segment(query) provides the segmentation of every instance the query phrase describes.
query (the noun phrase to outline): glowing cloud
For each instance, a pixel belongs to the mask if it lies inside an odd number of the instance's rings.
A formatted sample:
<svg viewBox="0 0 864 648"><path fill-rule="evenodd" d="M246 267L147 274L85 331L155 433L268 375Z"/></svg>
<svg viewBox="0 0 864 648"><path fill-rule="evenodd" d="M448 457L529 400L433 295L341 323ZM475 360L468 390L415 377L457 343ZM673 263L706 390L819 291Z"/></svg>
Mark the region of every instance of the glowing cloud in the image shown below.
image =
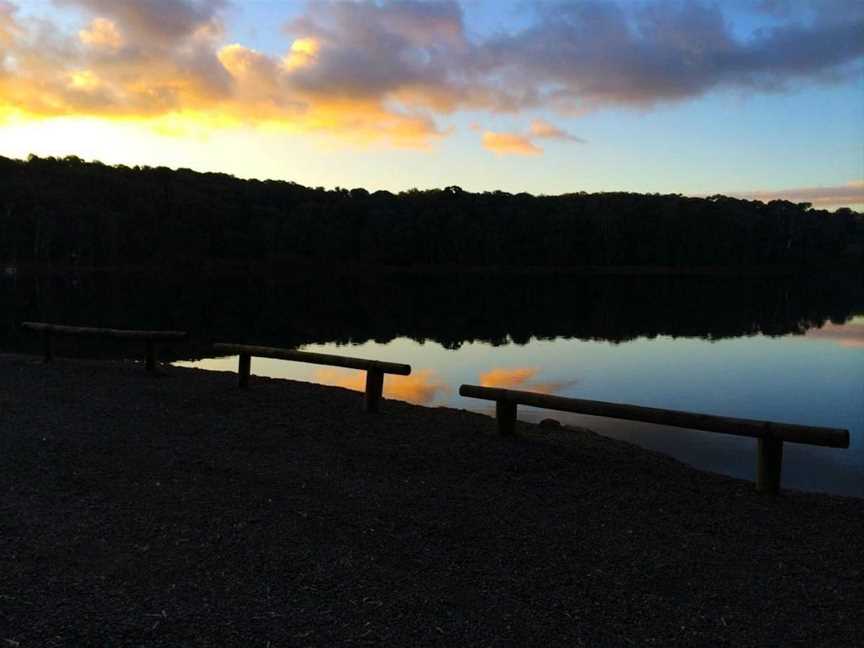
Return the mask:
<svg viewBox="0 0 864 648"><path fill-rule="evenodd" d="M81 70L70 74L69 79L69 85L73 88L84 91L97 89L101 84L99 79L90 70Z"/></svg>
<svg viewBox="0 0 864 648"><path fill-rule="evenodd" d="M584 139L575 136L543 119L535 119L530 126L529 133L533 138L548 139L554 139L567 140L579 143L586 143Z"/></svg>
<svg viewBox="0 0 864 648"><path fill-rule="evenodd" d="M538 155L543 153L543 149L534 143L533 139L563 140L581 143L585 143L585 140L575 136L543 119L535 119L525 134L511 133L498 133L490 131L484 132L482 140L484 148L498 155ZM479 130L479 126L472 124L471 130Z"/></svg>
<svg viewBox="0 0 864 648"><path fill-rule="evenodd" d="M58 0L97 13L77 34L75 41L56 37L58 30L45 30L36 22L23 27L15 22L14 6L0 0L0 43L10 48L16 62L14 74L0 74L0 112L25 114L34 118L83 116L148 121L162 133L167 122L178 132L185 132L184 121L215 125L249 124L334 135L342 140L364 144L380 140L398 146L423 148L445 134L421 103L407 101L408 96L423 96L424 77L435 64L408 64L393 79L374 79L375 71L360 83L349 64L362 64L364 44L350 38L355 32L348 30L343 38L332 38L333 30L348 29L338 21L345 9L324 4L311 6L302 26L305 32L293 38L284 57L265 54L238 44L219 44L224 32L221 20L222 2L201 3L190 0L155 0L145 3L128 0ZM450 41L454 29L445 29L441 20L423 25L423 11L367 6L361 10L368 12L376 33L405 50L406 59L423 59L422 48L438 48L438 37ZM366 54L372 68L395 54L390 47ZM461 24L461 14L455 13L456 24ZM8 55L0 49L0 63ZM406 29L404 37L392 30Z"/></svg>
<svg viewBox="0 0 864 648"><path fill-rule="evenodd" d="M110 20L103 18L94 18L86 29L79 30L79 38L83 44L98 48L119 49L123 44L123 39L116 25Z"/></svg>
<svg viewBox="0 0 864 648"><path fill-rule="evenodd" d="M314 63L316 54L320 49L320 42L313 38L298 38L292 44L288 54L282 59L282 64L287 71L291 71Z"/></svg>
<svg viewBox="0 0 864 648"><path fill-rule="evenodd" d="M490 131L485 131L482 137L482 141L484 148L498 155L539 155L543 153L543 150L530 141L527 137L518 134L510 133L498 133Z"/></svg>
<svg viewBox="0 0 864 648"><path fill-rule="evenodd" d="M5 0L0 0L0 46L8 47L12 45L15 39L20 36L21 31L16 22L14 16L16 10L15 6ZM0 51L0 63L2 63L2 51Z"/></svg>

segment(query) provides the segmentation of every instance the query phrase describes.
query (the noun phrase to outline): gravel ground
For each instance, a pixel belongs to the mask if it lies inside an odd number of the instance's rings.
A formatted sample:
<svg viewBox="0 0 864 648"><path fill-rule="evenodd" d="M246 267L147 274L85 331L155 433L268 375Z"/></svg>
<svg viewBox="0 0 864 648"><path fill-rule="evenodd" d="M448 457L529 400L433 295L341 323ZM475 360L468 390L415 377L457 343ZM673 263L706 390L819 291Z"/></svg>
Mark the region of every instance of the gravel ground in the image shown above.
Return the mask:
<svg viewBox="0 0 864 648"><path fill-rule="evenodd" d="M497 438L492 418L466 412L386 401L379 415L363 413L359 393L298 382L257 378L246 393L235 388L235 375L169 367L156 379L135 364L61 360L50 366L30 357L0 354L0 648L67 646L332 646L336 645L461 646L861 646L864 642L864 500L786 492L777 497L756 495L751 483L700 472L664 456L586 432L550 432L522 423L515 439Z"/></svg>

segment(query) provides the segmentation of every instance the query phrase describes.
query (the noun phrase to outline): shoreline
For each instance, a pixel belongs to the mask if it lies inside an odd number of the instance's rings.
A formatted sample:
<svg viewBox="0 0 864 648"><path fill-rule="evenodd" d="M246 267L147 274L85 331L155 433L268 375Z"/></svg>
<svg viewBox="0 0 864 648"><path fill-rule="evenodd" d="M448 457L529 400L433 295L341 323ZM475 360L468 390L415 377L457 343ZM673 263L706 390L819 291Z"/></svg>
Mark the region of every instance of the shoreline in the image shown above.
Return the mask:
<svg viewBox="0 0 864 648"><path fill-rule="evenodd" d="M235 374L171 367L154 379L137 363L66 360L50 366L31 356L0 354L0 562L4 579L0 637L26 646L105 645L321 645L374 643L428 645L608 645L753 646L789 644L853 646L860 637L857 622L864 585L859 545L864 533L864 499L785 491L775 498L755 494L752 483L697 470L657 453L585 431L554 432L521 422L513 440L496 436L494 420L481 414L384 400L381 414L364 414L361 394L336 387L257 377L248 393L235 388Z"/></svg>

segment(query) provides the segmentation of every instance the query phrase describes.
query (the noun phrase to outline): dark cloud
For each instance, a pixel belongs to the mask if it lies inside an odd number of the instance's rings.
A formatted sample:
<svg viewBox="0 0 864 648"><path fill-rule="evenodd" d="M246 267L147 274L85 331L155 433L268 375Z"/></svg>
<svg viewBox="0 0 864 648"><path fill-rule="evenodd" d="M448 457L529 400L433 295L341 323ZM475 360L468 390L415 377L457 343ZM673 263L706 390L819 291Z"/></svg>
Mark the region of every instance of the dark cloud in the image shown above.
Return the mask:
<svg viewBox="0 0 864 648"><path fill-rule="evenodd" d="M75 6L102 17L108 18L122 25L130 38L155 44L176 43L202 29L218 29L218 16L226 5L226 0L54 0L60 6Z"/></svg>
<svg viewBox="0 0 864 648"><path fill-rule="evenodd" d="M455 94L460 95L460 71L467 63L465 56L470 47L466 39L461 8L456 2L424 2L410 1L395 3L312 2L303 16L287 24L284 30L293 38L312 38L320 45L314 64L300 68L293 74L293 82L298 88L321 94L346 94L354 96L378 96L392 92L413 92L425 96L425 103L452 104Z"/></svg>
<svg viewBox="0 0 864 648"><path fill-rule="evenodd" d="M787 19L837 15L843 18L850 18L864 14L864 3L857 0L726 0L735 8L754 11L778 18Z"/></svg>
<svg viewBox="0 0 864 648"><path fill-rule="evenodd" d="M535 24L522 31L492 39L483 46L491 53L489 70L501 69L515 87L536 88L540 103L550 102L566 110L586 110L609 104L645 105L691 98L722 87L766 91L778 90L796 81L831 81L864 56L864 17L860 8L864 3L832 3L833 11L815 11L808 21L785 21L744 38L736 37L721 9L722 5L677 2L665 3L653 2L634 6L605 2L583 2L571 4L541 5Z"/></svg>

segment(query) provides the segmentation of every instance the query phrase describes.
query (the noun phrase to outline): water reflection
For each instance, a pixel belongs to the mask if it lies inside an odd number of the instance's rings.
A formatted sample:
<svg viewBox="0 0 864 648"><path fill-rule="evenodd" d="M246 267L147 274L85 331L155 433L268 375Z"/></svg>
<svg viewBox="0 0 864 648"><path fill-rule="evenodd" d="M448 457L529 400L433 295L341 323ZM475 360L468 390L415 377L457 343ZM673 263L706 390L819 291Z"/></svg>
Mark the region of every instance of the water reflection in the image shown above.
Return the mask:
<svg viewBox="0 0 864 648"><path fill-rule="evenodd" d="M19 272L14 280L0 278L0 347L37 350L39 341L17 330L17 322L28 319L107 327L188 330L193 334L187 344L166 349L171 358L208 356L213 341L251 342L283 346L333 342L355 344L371 340L383 342L405 337L421 342L434 341L451 350L478 340L494 345L525 344L538 339L574 338L622 343L646 336L698 337L713 340L744 336L802 334L816 326L825 335L836 335L835 325L843 325L855 312L864 312L864 290L860 276L771 277L742 279L723 277L613 277L507 276L476 274L422 276L406 275L322 276L305 271L278 278L249 276L167 276L99 272L33 276ZM123 348L85 340L66 340L60 353L115 354Z"/></svg>
<svg viewBox="0 0 864 648"><path fill-rule="evenodd" d="M805 335L809 338L828 340L836 342L839 346L850 348L864 348L864 317L854 317L848 322L841 324L827 323L821 327L815 327L807 331Z"/></svg>
<svg viewBox="0 0 864 648"><path fill-rule="evenodd" d="M536 367L532 368L495 368L480 374L478 382L481 386L490 387L496 387L508 389L519 389L548 394L557 393L578 383L576 379L564 381L551 381L545 382L537 379L540 369Z"/></svg>
<svg viewBox="0 0 864 648"><path fill-rule="evenodd" d="M578 340L536 340L524 345L510 344L495 346L484 343L466 343L457 350L403 338L386 343L367 342L359 345L316 344L303 347L313 352L336 353L412 364L419 389L400 387L398 377L388 376L384 386L387 397L491 413L495 404L458 397L458 385L465 383L544 391L560 395L731 416L845 428L851 431L851 448L844 450L785 444L784 487L864 496L864 348L843 346L822 337L798 336L772 337L759 335L718 341L664 337L639 339L619 344ZM536 421L549 416L574 427L583 427L671 455L699 468L753 480L755 466L755 441L751 439L522 407L519 411L520 420ZM297 363L253 359L255 374L340 385L359 390L363 388L362 372L333 372ZM235 360L207 359L182 364L235 370Z"/></svg>
<svg viewBox="0 0 864 648"><path fill-rule="evenodd" d="M386 375L383 390L384 397L400 400L423 405L429 405L453 392L451 387L444 383L436 371L427 368L416 370L410 375L406 376L396 375ZM366 372L332 368L316 368L313 374L313 381L322 384L341 387L357 391L365 391Z"/></svg>
<svg viewBox="0 0 864 648"><path fill-rule="evenodd" d="M786 444L783 481L786 486L864 496L864 292L860 276L738 279L711 277L499 277L486 275L337 277L325 280L300 274L278 280L255 277L168 278L96 274L32 277L19 274L13 280L0 278L0 348L39 353L39 338L22 335L16 324L26 319L123 328L161 328L190 330L191 343L166 349L164 357L190 360L185 364L236 371L236 359L211 357L213 341L251 342L412 364L414 371L409 377L387 376L384 396L418 403L488 411L487 404L458 397L458 385L465 383L539 391L569 396L731 416L846 428L851 432L851 449L839 450ZM530 420L549 416L668 453L698 467L752 479L754 456L751 440L521 408L519 417ZM253 359L253 373L363 389L363 374L259 358ZM58 340L58 354L122 356L131 353L128 345L97 340Z"/></svg>

